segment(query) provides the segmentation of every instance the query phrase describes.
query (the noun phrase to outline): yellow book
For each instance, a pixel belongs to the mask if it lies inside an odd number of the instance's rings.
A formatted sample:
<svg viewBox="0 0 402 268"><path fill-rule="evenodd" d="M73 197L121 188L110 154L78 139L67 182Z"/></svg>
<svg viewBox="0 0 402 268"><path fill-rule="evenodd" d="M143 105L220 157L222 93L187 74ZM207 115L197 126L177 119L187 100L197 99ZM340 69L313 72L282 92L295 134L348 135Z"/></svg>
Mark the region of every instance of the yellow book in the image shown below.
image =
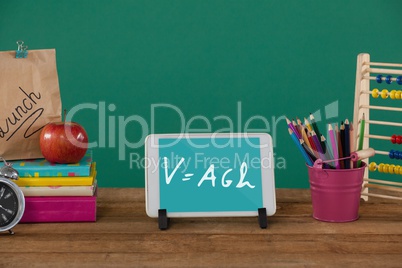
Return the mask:
<svg viewBox="0 0 402 268"><path fill-rule="evenodd" d="M93 185L94 181L96 177L96 163L94 162L91 166L91 171L89 176L85 176L83 177L79 176L75 177L20 177L18 180L14 181L17 185L21 187L30 186L82 186L88 186Z"/></svg>
<svg viewBox="0 0 402 268"><path fill-rule="evenodd" d="M87 186L89 185L79 186L28 186L20 187L25 197L40 196L40 197L55 196L94 196L97 186L97 182L95 178L93 185Z"/></svg>

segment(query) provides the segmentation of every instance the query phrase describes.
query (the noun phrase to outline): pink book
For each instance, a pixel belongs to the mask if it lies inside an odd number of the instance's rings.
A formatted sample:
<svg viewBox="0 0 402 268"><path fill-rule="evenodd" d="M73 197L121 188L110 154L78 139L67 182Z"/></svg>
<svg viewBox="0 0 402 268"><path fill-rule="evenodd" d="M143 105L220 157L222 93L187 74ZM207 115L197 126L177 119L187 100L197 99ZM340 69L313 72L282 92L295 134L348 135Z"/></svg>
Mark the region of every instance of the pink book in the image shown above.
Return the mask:
<svg viewBox="0 0 402 268"><path fill-rule="evenodd" d="M96 222L96 194L93 196L72 196L50 197L25 197L25 211L20 222L22 223L57 222Z"/></svg>

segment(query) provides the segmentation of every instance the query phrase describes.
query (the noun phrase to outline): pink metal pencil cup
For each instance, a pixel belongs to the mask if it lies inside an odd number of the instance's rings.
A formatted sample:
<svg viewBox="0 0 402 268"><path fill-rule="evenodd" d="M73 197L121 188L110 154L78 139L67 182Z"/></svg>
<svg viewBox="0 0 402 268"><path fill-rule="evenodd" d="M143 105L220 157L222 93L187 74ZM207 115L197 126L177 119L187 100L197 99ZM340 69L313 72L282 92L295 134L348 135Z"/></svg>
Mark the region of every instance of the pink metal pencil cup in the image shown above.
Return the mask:
<svg viewBox="0 0 402 268"><path fill-rule="evenodd" d="M318 220L329 222L348 222L357 220L359 217L359 209L363 178L366 165L363 161L361 168L345 169L328 169L322 168L322 165L307 166L308 170L313 210L313 217Z"/></svg>

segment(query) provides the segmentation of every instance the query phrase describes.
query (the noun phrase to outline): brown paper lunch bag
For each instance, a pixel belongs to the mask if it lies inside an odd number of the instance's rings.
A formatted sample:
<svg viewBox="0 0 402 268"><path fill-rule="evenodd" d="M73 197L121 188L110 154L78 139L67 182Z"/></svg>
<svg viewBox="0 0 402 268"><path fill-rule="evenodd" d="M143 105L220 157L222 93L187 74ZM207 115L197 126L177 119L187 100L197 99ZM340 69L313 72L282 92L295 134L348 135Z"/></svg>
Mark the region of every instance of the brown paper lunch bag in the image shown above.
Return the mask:
<svg viewBox="0 0 402 268"><path fill-rule="evenodd" d="M29 50L26 58L16 58L16 51L10 51L0 52L0 156L7 160L17 160L39 158L43 157L40 150L39 141L40 131L47 123L61 121L61 102L59 84L56 63L56 54L55 49L45 49L41 50Z"/></svg>

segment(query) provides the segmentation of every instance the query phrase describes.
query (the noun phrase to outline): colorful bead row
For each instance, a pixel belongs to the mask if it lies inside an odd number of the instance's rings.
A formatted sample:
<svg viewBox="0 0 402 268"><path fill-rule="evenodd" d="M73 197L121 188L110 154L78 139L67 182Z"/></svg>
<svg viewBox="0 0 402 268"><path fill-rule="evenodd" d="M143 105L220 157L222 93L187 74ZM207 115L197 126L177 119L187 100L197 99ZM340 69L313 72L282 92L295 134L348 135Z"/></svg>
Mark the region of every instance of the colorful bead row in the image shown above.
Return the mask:
<svg viewBox="0 0 402 268"><path fill-rule="evenodd" d="M389 153L389 158L394 159L402 159L402 151L390 150Z"/></svg>
<svg viewBox="0 0 402 268"><path fill-rule="evenodd" d="M374 171L378 170L378 172L385 173L395 174L402 175L402 168L400 165L388 164L380 163L378 166L375 162L371 162L369 165L369 169L370 171Z"/></svg>
<svg viewBox="0 0 402 268"><path fill-rule="evenodd" d="M401 99L402 97L402 90L391 90L391 92L390 92L386 89L381 90L383 91L378 91L380 90L376 88L372 90L371 94L373 98L377 98L380 96L382 97L380 98L387 99L389 95L391 99Z"/></svg>
<svg viewBox="0 0 402 268"><path fill-rule="evenodd" d="M401 144L402 142L402 136L400 135L395 135L395 134L391 136L391 142L394 144Z"/></svg>
<svg viewBox="0 0 402 268"><path fill-rule="evenodd" d="M382 83L383 80L385 80L385 81L387 84L391 84L392 82L392 76L390 75L388 75L384 78L386 79L383 79L383 76L381 75L377 75L376 78L376 82L378 83ZM397 84L402 85L402 76L398 76L396 79Z"/></svg>

